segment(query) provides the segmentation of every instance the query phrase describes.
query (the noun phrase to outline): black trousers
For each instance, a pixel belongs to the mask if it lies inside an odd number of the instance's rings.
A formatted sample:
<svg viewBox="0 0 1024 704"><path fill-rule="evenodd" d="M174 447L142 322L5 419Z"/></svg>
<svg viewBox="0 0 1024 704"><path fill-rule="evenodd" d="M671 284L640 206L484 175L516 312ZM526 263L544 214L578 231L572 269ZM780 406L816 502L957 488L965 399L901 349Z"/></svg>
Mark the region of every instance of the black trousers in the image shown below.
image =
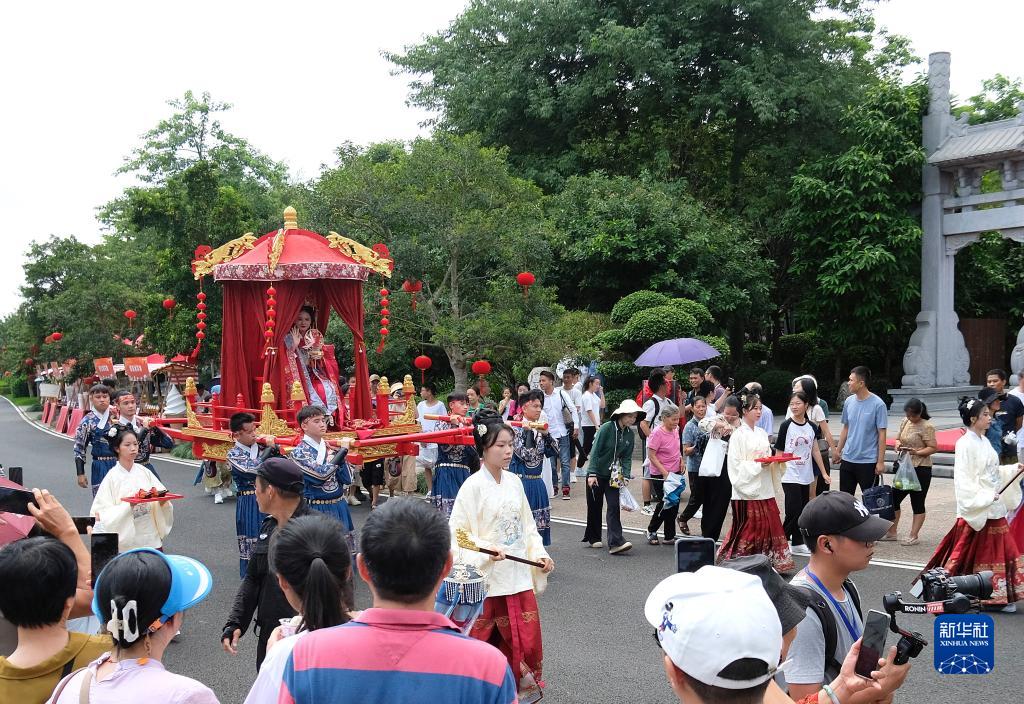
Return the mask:
<svg viewBox="0 0 1024 704"><path fill-rule="evenodd" d="M855 495L858 484L862 492L871 487L875 482L875 463L854 463L842 460L840 466L840 490L851 495Z"/></svg>
<svg viewBox="0 0 1024 704"><path fill-rule="evenodd" d="M701 535L718 541L730 505L732 488L724 462L720 477L706 477L703 512L701 522Z"/></svg>
<svg viewBox="0 0 1024 704"><path fill-rule="evenodd" d="M270 622L258 622L255 629L257 637L256 668L258 673L266 656L268 643L270 637L273 631L279 624Z"/></svg>
<svg viewBox="0 0 1024 704"><path fill-rule="evenodd" d="M674 540L676 528L675 518L678 512L678 503L666 509L664 503L664 481L651 480L652 501L655 505L653 514L647 529L648 533L655 533L664 524L664 536L666 541Z"/></svg>
<svg viewBox="0 0 1024 704"><path fill-rule="evenodd" d="M893 504L896 511L900 511L902 501L909 496L911 503L913 514L918 515L926 513L925 505L925 501L929 489L932 476L932 468L927 466L915 467L918 479L922 487L920 491L907 491L893 488Z"/></svg>
<svg viewBox="0 0 1024 704"><path fill-rule="evenodd" d="M794 545L803 545L804 541L798 526L798 520L803 509L809 502L810 486L793 483L782 483L785 497L785 517L783 528L788 540Z"/></svg>
<svg viewBox="0 0 1024 704"><path fill-rule="evenodd" d="M705 485L707 481L707 477L700 477L698 472L688 472L688 477L690 492L688 502L683 511L679 516L680 522L686 522L692 518L702 506L704 502Z"/></svg>
<svg viewBox="0 0 1024 704"><path fill-rule="evenodd" d="M610 550L625 543L621 522L619 496L620 489L609 487L609 478L597 477L597 486L589 486L589 477L586 486L587 508L587 524L584 537L582 542L593 543L602 541L602 508L607 500L607 508L605 516L608 536L607 546Z"/></svg>
<svg viewBox="0 0 1024 704"><path fill-rule="evenodd" d="M582 444L577 457L577 468L581 468L585 465L593 446L594 439L596 435L597 427L591 426L584 426L581 428L582 434Z"/></svg>

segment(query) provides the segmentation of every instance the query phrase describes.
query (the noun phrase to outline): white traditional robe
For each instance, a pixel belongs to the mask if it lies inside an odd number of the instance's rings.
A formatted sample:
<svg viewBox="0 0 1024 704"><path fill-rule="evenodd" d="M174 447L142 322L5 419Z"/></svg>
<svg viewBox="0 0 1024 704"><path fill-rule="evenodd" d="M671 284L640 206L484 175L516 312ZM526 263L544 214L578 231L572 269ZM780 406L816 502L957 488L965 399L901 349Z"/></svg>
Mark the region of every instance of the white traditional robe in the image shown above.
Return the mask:
<svg viewBox="0 0 1024 704"><path fill-rule="evenodd" d="M111 468L99 486L90 511L97 519L95 532L117 532L119 552L142 547L160 548L173 523L173 508L170 501L131 504L121 499L133 496L141 489L149 490L152 486L160 490L165 488L157 477L144 465L134 464L129 472L119 462Z"/></svg>
<svg viewBox="0 0 1024 704"><path fill-rule="evenodd" d="M547 579L540 569L510 560L494 561L485 554L458 547L456 529L464 529L477 546L537 561L548 557L519 477L505 470L501 471L500 482L496 481L487 468L483 466L466 480L456 496L450 520L454 561L473 565L479 569L486 578L488 597L506 596L529 590L543 591Z"/></svg>
<svg viewBox="0 0 1024 704"><path fill-rule="evenodd" d="M957 507L957 516L964 519L974 531L980 531L989 519L1005 518L1021 501L1021 486L1016 481L1002 493L999 500L994 499L995 492L1001 489L1018 471L1018 464L1000 466L998 456L989 441L970 429L955 443L954 465L954 484Z"/></svg>
<svg viewBox="0 0 1024 704"><path fill-rule="evenodd" d="M773 469L777 464L762 464L753 460L771 455L771 445L767 434L762 428L756 427L752 428L742 421L739 426L732 432L728 447L727 464L729 478L732 485L732 500L754 500L775 499L778 480L777 473Z"/></svg>

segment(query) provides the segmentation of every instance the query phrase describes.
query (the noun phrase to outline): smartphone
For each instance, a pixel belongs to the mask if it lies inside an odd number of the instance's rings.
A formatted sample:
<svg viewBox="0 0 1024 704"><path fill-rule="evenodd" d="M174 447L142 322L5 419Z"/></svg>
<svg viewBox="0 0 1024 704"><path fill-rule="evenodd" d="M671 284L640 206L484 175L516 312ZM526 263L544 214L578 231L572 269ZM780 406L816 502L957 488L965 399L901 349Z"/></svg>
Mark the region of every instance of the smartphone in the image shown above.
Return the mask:
<svg viewBox="0 0 1024 704"><path fill-rule="evenodd" d="M23 467L19 466L12 466L7 469L8 478L13 482L22 486L24 486L23 473Z"/></svg>
<svg viewBox="0 0 1024 704"><path fill-rule="evenodd" d="M885 650L887 634L890 626L890 616L886 613L875 610L870 610L865 621L859 656L854 670L859 676L870 679L872 672L878 669L878 660L882 657Z"/></svg>
<svg viewBox="0 0 1024 704"><path fill-rule="evenodd" d="M735 379L731 376L728 380L728 388L731 390L735 390L736 385L735 383Z"/></svg>
<svg viewBox="0 0 1024 704"><path fill-rule="evenodd" d="M102 570L118 553L118 537L117 533L97 533L93 532L91 536L91 571L93 584L95 584L95 580Z"/></svg>
<svg viewBox="0 0 1024 704"><path fill-rule="evenodd" d="M35 498L31 491L6 487L0 487L0 512L5 512L23 515L31 515L27 507L30 504L35 505Z"/></svg>
<svg viewBox="0 0 1024 704"><path fill-rule="evenodd" d="M84 535L88 533L87 529L94 526L96 519L92 516L74 516L72 519L79 534Z"/></svg>
<svg viewBox="0 0 1024 704"><path fill-rule="evenodd" d="M715 542L712 538L696 537L683 537L676 540L676 550L677 572L693 572L707 565L713 565L715 560Z"/></svg>

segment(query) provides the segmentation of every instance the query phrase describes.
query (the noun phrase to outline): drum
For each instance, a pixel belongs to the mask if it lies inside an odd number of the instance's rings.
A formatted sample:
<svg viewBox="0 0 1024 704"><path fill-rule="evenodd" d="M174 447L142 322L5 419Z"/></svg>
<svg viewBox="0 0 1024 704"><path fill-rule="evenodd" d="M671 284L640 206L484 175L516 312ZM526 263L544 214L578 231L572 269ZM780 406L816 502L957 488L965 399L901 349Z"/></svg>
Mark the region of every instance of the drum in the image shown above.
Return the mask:
<svg viewBox="0 0 1024 704"><path fill-rule="evenodd" d="M482 612L486 593L485 579L482 573L473 566L457 563L442 583L435 601L435 610L443 614L457 625L463 634L467 635L475 622Z"/></svg>

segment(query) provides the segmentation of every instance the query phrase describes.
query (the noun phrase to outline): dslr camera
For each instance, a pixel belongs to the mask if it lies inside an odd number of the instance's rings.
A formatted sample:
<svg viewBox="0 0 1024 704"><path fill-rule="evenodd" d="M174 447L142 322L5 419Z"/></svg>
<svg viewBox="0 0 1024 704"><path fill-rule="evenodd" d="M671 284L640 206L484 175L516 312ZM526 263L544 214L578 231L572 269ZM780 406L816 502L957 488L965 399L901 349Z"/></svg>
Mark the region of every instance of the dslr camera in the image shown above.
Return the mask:
<svg viewBox="0 0 1024 704"><path fill-rule="evenodd" d="M970 575L958 576L951 576L944 568L934 568L924 572L920 575L921 589L921 599L926 602L936 602L953 600L958 594L980 600L990 599L993 589L992 581L994 572L984 571Z"/></svg>

